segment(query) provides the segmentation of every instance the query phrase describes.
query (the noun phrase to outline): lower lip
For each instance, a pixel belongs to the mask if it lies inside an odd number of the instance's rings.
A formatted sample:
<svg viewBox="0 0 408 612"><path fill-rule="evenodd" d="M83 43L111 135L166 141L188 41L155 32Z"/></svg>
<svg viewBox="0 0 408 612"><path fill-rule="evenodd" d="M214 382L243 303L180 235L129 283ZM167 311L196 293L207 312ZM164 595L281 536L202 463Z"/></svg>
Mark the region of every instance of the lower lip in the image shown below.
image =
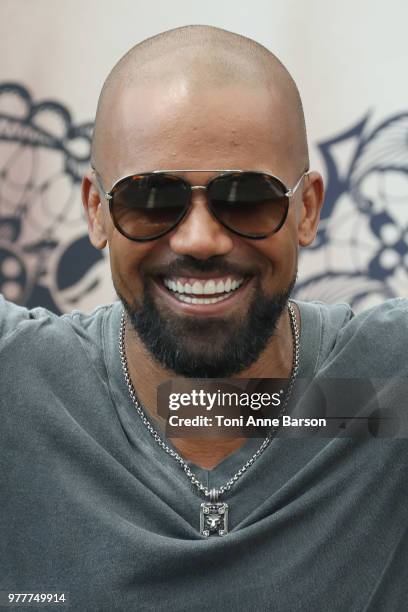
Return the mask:
<svg viewBox="0 0 408 612"><path fill-rule="evenodd" d="M155 282L155 286L172 308L176 308L178 312L181 312L185 314L212 316L217 316L226 313L241 303L250 290L251 279L245 281L239 288L232 292L222 300L216 303L210 304L193 304L180 301L166 288L162 282ZM216 296L207 296L211 298Z"/></svg>

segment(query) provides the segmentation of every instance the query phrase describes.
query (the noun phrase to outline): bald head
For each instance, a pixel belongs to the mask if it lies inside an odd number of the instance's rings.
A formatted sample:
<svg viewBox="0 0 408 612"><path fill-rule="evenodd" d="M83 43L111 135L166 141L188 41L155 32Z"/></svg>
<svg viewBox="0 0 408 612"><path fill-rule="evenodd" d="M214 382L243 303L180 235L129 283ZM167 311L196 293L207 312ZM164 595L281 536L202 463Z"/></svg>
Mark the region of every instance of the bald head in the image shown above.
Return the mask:
<svg viewBox="0 0 408 612"><path fill-rule="evenodd" d="M130 92L139 99L150 96L154 92L171 103L175 91L188 91L189 96L199 101L209 94L215 97L221 91L230 90L246 92L254 96L260 94L269 96L271 111L275 108L280 109L275 115L276 130L285 128L285 153L289 156L299 169L308 167L308 153L305 124L301 100L297 87L289 73L276 56L260 44L243 36L210 26L186 26L161 33L143 41L135 46L119 60L106 79L98 103L92 149L92 163L102 175L105 170L105 164L115 131L112 127L116 117L123 122L123 108L120 103Z"/></svg>

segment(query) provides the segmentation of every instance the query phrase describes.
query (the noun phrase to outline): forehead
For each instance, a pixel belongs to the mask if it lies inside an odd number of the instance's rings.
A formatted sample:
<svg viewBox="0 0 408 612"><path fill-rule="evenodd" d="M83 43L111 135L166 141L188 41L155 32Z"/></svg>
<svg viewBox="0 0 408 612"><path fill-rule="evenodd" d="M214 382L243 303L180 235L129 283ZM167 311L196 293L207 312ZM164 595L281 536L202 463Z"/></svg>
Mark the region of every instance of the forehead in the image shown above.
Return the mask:
<svg viewBox="0 0 408 612"><path fill-rule="evenodd" d="M246 87L238 84L216 89L194 89L186 80L178 79L163 87L151 86L124 88L113 100L109 115L110 125L105 131L106 136L102 151L107 174L111 181L130 172L166 168L235 168L260 169L284 172L289 155L292 136L287 109L281 95L264 87Z"/></svg>

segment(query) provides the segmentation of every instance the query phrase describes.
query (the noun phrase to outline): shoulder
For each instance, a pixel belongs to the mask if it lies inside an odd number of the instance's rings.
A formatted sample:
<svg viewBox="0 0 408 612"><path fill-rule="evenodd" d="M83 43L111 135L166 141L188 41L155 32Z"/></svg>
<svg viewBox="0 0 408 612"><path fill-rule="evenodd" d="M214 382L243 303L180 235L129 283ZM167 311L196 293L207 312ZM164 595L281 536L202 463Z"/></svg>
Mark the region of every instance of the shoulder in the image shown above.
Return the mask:
<svg viewBox="0 0 408 612"><path fill-rule="evenodd" d="M0 386L4 392L0 398L0 406L5 398L3 409L7 410L10 398L15 392L26 396L30 388L32 393L27 401L30 406L34 401L34 389L39 393L59 395L62 388L76 394L78 380L98 380L105 386L108 378L107 357L117 343L122 309L120 302L99 307L89 314L77 311L60 316L41 308L29 310L3 301L0 305L0 330L2 334L0 338Z"/></svg>
<svg viewBox="0 0 408 612"><path fill-rule="evenodd" d="M70 337L100 336L105 316L116 306L114 304L102 305L89 314L78 311L74 311L68 314L58 315L46 309L40 307L29 309L7 301L0 294L0 349L20 341L28 341L31 337L41 343L41 339L68 342Z"/></svg>
<svg viewBox="0 0 408 612"><path fill-rule="evenodd" d="M402 298L396 298L361 312L351 317L347 324L339 328L330 358L342 364L342 370L352 375L358 370L360 376L385 376L406 375L408 371L407 346L408 342L408 299Z"/></svg>
<svg viewBox="0 0 408 612"><path fill-rule="evenodd" d="M317 326L322 330L322 334L337 335L338 331L344 327L354 316L352 309L349 304L345 303L328 304L320 301L300 301L296 300L301 316L301 321L307 326Z"/></svg>
<svg viewBox="0 0 408 612"><path fill-rule="evenodd" d="M297 301L301 317L301 354L305 366L303 371L313 376L319 372L332 376L356 377L354 376L404 376L408 374L407 348L408 344L408 298L395 298L354 315L350 306L346 304L337 304L331 305L320 302L307 302Z"/></svg>
<svg viewBox="0 0 408 612"><path fill-rule="evenodd" d="M393 342L404 341L408 341L408 299L404 298L396 298L385 301L381 304L363 311L353 316L348 325L342 328L340 335L344 340L348 340L357 334L361 339L365 338L372 343L380 343L383 348Z"/></svg>
<svg viewBox="0 0 408 612"><path fill-rule="evenodd" d="M301 352L302 374L305 376L311 376L319 371L336 344L340 331L346 326L353 317L353 313L351 307L347 304L337 304L331 305L316 301L305 302L303 301L296 301L300 313L301 333Z"/></svg>

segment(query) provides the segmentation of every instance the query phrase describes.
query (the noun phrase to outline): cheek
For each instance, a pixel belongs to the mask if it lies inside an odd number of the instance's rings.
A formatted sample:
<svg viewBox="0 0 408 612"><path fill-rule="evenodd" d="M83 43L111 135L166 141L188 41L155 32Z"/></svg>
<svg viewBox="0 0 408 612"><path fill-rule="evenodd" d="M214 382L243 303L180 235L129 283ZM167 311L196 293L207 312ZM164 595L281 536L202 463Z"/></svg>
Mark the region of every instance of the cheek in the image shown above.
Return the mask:
<svg viewBox="0 0 408 612"><path fill-rule="evenodd" d="M288 224L283 227L277 234L271 236L263 241L259 241L257 248L263 255L266 263L264 278L263 283L263 287L266 292L279 292L282 288L286 288L291 282L297 271L298 251L298 243L296 225Z"/></svg>
<svg viewBox="0 0 408 612"><path fill-rule="evenodd" d="M140 272L141 265L150 250L150 246L140 243L133 242L127 239L116 232L114 232L109 243L109 251L112 279L116 290L128 301L132 303L142 295L143 283L142 275Z"/></svg>

